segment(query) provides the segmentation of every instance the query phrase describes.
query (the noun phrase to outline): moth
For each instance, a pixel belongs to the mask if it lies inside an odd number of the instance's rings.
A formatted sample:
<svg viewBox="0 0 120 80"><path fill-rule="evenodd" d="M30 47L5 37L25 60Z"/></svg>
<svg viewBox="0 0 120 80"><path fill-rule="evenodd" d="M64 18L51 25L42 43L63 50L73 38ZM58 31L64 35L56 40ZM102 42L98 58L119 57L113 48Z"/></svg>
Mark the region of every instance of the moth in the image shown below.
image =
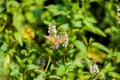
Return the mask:
<svg viewBox="0 0 120 80"><path fill-rule="evenodd" d="M59 36L60 35L52 36L45 36L47 35L43 36L48 40L53 43L52 49L53 48L55 50L57 50L60 44L64 43L66 39Z"/></svg>

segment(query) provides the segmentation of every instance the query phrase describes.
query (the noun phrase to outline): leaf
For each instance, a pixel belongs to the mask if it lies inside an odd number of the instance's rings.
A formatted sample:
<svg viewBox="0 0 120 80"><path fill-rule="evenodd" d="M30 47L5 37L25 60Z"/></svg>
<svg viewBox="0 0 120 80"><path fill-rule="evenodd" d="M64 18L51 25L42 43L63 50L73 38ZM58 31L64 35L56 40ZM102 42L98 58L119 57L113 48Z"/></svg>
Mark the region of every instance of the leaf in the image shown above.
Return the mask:
<svg viewBox="0 0 120 80"><path fill-rule="evenodd" d="M14 68L10 74L12 76L20 74L20 73L18 68L15 68L15 70Z"/></svg>
<svg viewBox="0 0 120 80"><path fill-rule="evenodd" d="M93 28L95 29L95 34L97 34L101 36L106 37L106 35L102 30L97 27Z"/></svg>
<svg viewBox="0 0 120 80"><path fill-rule="evenodd" d="M22 51L21 49L21 54L25 55L26 57L28 55L26 50L24 48Z"/></svg>
<svg viewBox="0 0 120 80"><path fill-rule="evenodd" d="M116 78L120 79L120 74L119 74L115 72L109 72L108 75L114 78Z"/></svg>
<svg viewBox="0 0 120 80"><path fill-rule="evenodd" d="M28 66L27 64L27 69L25 70L32 70L40 68L39 67L33 64L29 64Z"/></svg>
<svg viewBox="0 0 120 80"><path fill-rule="evenodd" d="M63 76L65 73L65 67L61 65L60 65L58 69L57 70L56 74L59 76Z"/></svg>
<svg viewBox="0 0 120 80"><path fill-rule="evenodd" d="M60 25L60 28L64 29L66 32L69 28L69 24L67 23Z"/></svg>
<svg viewBox="0 0 120 80"><path fill-rule="evenodd" d="M83 55L85 55L87 52L86 46L85 45L82 41L78 40L77 40L72 43L80 50Z"/></svg>
<svg viewBox="0 0 120 80"><path fill-rule="evenodd" d="M0 24L0 32L2 32L3 31L5 27L5 23L1 26Z"/></svg>
<svg viewBox="0 0 120 80"><path fill-rule="evenodd" d="M21 46L23 46L22 35L20 32L15 32L14 34L15 38Z"/></svg>
<svg viewBox="0 0 120 80"><path fill-rule="evenodd" d="M54 75L50 75L49 78L61 80L61 77Z"/></svg>
<svg viewBox="0 0 120 80"><path fill-rule="evenodd" d="M99 28L92 23L87 21L87 20L84 19L83 21L86 25L88 27L87 30L94 33L104 37L106 37L106 34Z"/></svg>
<svg viewBox="0 0 120 80"><path fill-rule="evenodd" d="M5 8L0 5L0 13L2 13L5 9Z"/></svg>
<svg viewBox="0 0 120 80"><path fill-rule="evenodd" d="M82 63L81 63L79 58L78 58L74 60L74 64L76 67L80 67L83 68L84 67Z"/></svg>
<svg viewBox="0 0 120 80"><path fill-rule="evenodd" d="M20 65L20 66L24 68L24 64L22 60L16 55L17 56L15 56L17 60Z"/></svg>
<svg viewBox="0 0 120 80"><path fill-rule="evenodd" d="M82 22L80 21L75 21L75 27L77 27L81 28L82 26Z"/></svg>
<svg viewBox="0 0 120 80"><path fill-rule="evenodd" d="M75 72L69 72L66 74L70 80L74 80L75 76Z"/></svg>
<svg viewBox="0 0 120 80"><path fill-rule="evenodd" d="M86 24L88 32L89 31L95 33L94 25L86 20L84 18L83 22Z"/></svg>
<svg viewBox="0 0 120 80"><path fill-rule="evenodd" d="M30 53L38 51L35 49L31 49L29 52Z"/></svg>
<svg viewBox="0 0 120 80"><path fill-rule="evenodd" d="M72 20L72 22L73 26L78 28L82 28L82 22L78 20L76 21L77 20Z"/></svg>
<svg viewBox="0 0 120 80"><path fill-rule="evenodd" d="M4 42L0 49L1 52L2 50L4 53L7 49L7 44L5 43Z"/></svg>
<svg viewBox="0 0 120 80"><path fill-rule="evenodd" d="M45 73L41 71L41 72L37 77L37 78L32 79L34 80L45 80L46 74Z"/></svg>
<svg viewBox="0 0 120 80"><path fill-rule="evenodd" d="M3 76L5 72L6 72L4 68L0 66L0 76Z"/></svg>
<svg viewBox="0 0 120 80"><path fill-rule="evenodd" d="M104 51L108 53L110 53L109 49L107 48L103 45L97 42L93 42L92 45L93 46Z"/></svg>
<svg viewBox="0 0 120 80"><path fill-rule="evenodd" d="M36 22L36 19L33 15L32 11L27 11L25 14L25 16L29 23L33 23Z"/></svg>
<svg viewBox="0 0 120 80"><path fill-rule="evenodd" d="M119 62L120 64L120 52L116 52L116 54L117 60L116 58L118 64Z"/></svg>
<svg viewBox="0 0 120 80"><path fill-rule="evenodd" d="M52 12L54 15L58 15L59 13L58 6L56 5L51 5L44 7L49 10L48 11Z"/></svg>
<svg viewBox="0 0 120 80"><path fill-rule="evenodd" d="M116 66L112 66L112 63L109 63L105 66L104 71L105 73L114 71L116 68Z"/></svg>
<svg viewBox="0 0 120 80"><path fill-rule="evenodd" d="M4 62L3 66L6 68L10 67L9 66L10 60L10 56L7 54L4 58Z"/></svg>
<svg viewBox="0 0 120 80"><path fill-rule="evenodd" d="M89 22L93 23L97 23L96 19L92 17L86 17L85 19Z"/></svg>

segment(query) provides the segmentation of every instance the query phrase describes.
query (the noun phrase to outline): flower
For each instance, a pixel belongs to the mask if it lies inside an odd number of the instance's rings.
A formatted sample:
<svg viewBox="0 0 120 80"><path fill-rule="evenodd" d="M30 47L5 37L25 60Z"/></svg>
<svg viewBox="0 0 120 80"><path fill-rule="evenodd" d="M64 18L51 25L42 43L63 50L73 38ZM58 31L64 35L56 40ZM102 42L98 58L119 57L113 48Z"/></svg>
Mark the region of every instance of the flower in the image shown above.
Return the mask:
<svg viewBox="0 0 120 80"><path fill-rule="evenodd" d="M66 32L61 32L60 36L59 34L60 38L64 38L65 40L62 44L63 47L67 47L68 45L68 40L69 42L68 35Z"/></svg>
<svg viewBox="0 0 120 80"><path fill-rule="evenodd" d="M117 10L117 14L120 18L120 7L118 7Z"/></svg>
<svg viewBox="0 0 120 80"><path fill-rule="evenodd" d="M25 29L23 29L22 32L24 38L29 38L27 39L34 38L35 37L35 33L34 33L33 29L29 28Z"/></svg>
<svg viewBox="0 0 120 80"><path fill-rule="evenodd" d="M57 34L56 25L55 24L51 24L50 26L49 24L48 32L50 36L53 36Z"/></svg>
<svg viewBox="0 0 120 80"><path fill-rule="evenodd" d="M90 67L90 74L95 75L99 73L98 65L95 63L93 63Z"/></svg>

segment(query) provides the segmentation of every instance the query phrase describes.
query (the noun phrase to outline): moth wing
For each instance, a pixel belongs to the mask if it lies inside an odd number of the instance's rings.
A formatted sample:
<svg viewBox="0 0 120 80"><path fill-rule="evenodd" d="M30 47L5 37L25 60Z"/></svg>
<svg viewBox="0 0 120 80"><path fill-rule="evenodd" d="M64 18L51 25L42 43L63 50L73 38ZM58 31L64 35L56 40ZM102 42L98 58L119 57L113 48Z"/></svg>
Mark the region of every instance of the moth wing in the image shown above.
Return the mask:
<svg viewBox="0 0 120 80"><path fill-rule="evenodd" d="M50 36L46 36L46 34L44 37L51 42L54 43L55 41L54 37Z"/></svg>
<svg viewBox="0 0 120 80"><path fill-rule="evenodd" d="M65 38L60 38L59 40L58 38L58 43L62 44L65 40Z"/></svg>

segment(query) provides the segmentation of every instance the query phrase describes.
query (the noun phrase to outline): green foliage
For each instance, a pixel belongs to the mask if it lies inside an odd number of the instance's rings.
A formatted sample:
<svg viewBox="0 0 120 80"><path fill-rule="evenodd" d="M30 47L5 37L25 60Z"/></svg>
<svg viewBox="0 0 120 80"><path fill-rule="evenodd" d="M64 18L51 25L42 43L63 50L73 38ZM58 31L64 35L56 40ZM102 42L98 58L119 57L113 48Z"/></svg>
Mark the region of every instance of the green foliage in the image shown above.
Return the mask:
<svg viewBox="0 0 120 80"><path fill-rule="evenodd" d="M120 80L120 68L119 70L120 62L120 17L117 13L117 9L120 4L119 0L113 0L109 1L105 0L0 0L0 80L111 80L109 79ZM48 26L55 23L58 34L62 32L66 32L68 36L69 44L65 47L57 40L61 39L64 40L64 38L57 38L52 43L48 38L48 40L44 38L44 35L48 35ZM98 64L99 72L94 76L90 74L89 70L91 66L94 62ZM53 45L59 47L55 50L52 49ZM61 44L54 45L59 42Z"/></svg>

